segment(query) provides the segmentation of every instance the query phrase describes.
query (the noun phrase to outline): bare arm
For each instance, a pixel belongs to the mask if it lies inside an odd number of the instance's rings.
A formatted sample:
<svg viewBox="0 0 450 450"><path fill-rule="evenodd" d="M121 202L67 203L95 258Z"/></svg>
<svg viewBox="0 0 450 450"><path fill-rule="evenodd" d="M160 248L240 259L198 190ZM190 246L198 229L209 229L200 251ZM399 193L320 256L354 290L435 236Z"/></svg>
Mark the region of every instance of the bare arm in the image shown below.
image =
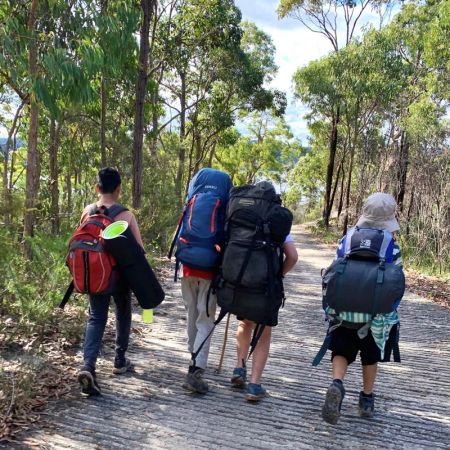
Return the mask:
<svg viewBox="0 0 450 450"><path fill-rule="evenodd" d="M283 276L285 276L296 264L298 260L298 254L294 243L292 242L286 242L283 247L283 250L285 257L283 265Z"/></svg>

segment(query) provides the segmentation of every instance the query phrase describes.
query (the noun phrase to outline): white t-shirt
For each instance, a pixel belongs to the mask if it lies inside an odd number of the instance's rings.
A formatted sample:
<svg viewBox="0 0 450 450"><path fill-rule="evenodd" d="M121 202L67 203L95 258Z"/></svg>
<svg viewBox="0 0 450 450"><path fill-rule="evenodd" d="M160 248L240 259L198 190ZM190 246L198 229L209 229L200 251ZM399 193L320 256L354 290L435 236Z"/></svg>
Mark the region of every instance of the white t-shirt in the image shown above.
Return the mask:
<svg viewBox="0 0 450 450"><path fill-rule="evenodd" d="M291 234L287 234L289 235L287 236L284 243L286 244L287 243L294 242L294 240Z"/></svg>

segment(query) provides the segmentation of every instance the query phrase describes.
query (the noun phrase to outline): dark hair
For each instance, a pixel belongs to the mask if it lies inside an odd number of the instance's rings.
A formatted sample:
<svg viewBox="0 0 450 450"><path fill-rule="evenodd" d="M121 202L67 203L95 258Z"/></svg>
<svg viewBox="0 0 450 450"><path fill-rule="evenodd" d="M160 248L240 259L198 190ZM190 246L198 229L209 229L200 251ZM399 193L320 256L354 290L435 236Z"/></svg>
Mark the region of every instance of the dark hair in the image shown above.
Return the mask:
<svg viewBox="0 0 450 450"><path fill-rule="evenodd" d="M101 193L105 194L112 193L117 189L117 187L121 185L121 177L119 173L116 169L109 167L100 169L98 173L97 183L99 187Z"/></svg>

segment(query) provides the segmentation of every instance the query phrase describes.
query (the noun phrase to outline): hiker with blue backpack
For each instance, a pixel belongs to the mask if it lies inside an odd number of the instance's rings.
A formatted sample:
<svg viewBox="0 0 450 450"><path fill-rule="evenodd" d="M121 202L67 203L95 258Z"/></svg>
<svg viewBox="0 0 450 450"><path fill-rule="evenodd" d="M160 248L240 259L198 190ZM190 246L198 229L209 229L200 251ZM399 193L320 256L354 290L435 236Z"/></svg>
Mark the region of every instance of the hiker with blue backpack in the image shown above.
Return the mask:
<svg viewBox="0 0 450 450"><path fill-rule="evenodd" d="M368 418L373 417L375 396L373 392L377 371L378 362L388 362L393 352L395 362L401 362L398 348L399 330L399 318L397 309L405 291L405 282L399 245L395 240L395 234L400 228L395 216L396 210L396 200L389 194L377 192L368 197L363 207L363 211L355 227L349 230L339 243L336 259L323 275L323 305L329 325L327 336L312 365L319 364L327 349L331 351L333 381L327 390L322 412L323 419L330 424L336 424L339 419L345 391L343 382L348 366L353 364L359 352L361 357L363 385L359 395L358 407L360 416Z"/></svg>
<svg viewBox="0 0 450 450"><path fill-rule="evenodd" d="M211 336L213 328L216 309L216 296L212 293L210 288L212 279L216 276L220 264L225 235L224 231L225 221L225 213L232 184L229 174L210 168L205 168L196 173L188 186L187 201L179 220L177 230L169 252L170 259L176 246L175 255L176 259L175 278L180 274L182 296L185 304L187 315L187 326L188 348L191 358L183 387L191 392L202 394L206 394L209 389L208 382L203 378L207 365ZM194 351L202 347L194 357Z"/></svg>

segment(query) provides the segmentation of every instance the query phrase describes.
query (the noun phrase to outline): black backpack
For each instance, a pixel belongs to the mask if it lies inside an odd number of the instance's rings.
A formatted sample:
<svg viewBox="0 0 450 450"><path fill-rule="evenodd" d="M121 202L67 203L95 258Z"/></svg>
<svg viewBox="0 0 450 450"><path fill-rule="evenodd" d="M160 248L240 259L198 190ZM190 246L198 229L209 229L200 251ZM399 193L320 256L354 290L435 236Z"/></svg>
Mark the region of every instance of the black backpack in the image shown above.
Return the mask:
<svg viewBox="0 0 450 450"><path fill-rule="evenodd" d="M342 241L337 258L325 271L322 282L323 292L323 307L330 306L337 312L346 311L369 313L374 316L380 313L388 313L397 308L405 290L405 279L402 266L394 264L393 258L394 238L388 231L375 229L354 227L350 230Z"/></svg>
<svg viewBox="0 0 450 450"><path fill-rule="evenodd" d="M221 308L239 317L265 325L281 306L284 296L282 280L282 272L283 256L282 247L292 225L293 215L288 209L281 206L281 200L270 182L261 182L255 185L248 185L232 189L227 209L226 226L226 244L220 273L215 282L214 290L217 294L218 304Z"/></svg>
<svg viewBox="0 0 450 450"><path fill-rule="evenodd" d="M271 183L264 181L256 184L233 188L230 192L230 197L227 208L225 230L226 239L222 262L218 276L212 281L210 290L217 294L217 300L221 310L215 324L216 326L229 312L240 318L253 321L257 324L251 344L249 357L251 355L265 327L284 302L284 295L282 279L283 254L282 247L291 229L293 218L292 214L288 209L281 206L281 199ZM194 361L207 339L192 356Z"/></svg>

